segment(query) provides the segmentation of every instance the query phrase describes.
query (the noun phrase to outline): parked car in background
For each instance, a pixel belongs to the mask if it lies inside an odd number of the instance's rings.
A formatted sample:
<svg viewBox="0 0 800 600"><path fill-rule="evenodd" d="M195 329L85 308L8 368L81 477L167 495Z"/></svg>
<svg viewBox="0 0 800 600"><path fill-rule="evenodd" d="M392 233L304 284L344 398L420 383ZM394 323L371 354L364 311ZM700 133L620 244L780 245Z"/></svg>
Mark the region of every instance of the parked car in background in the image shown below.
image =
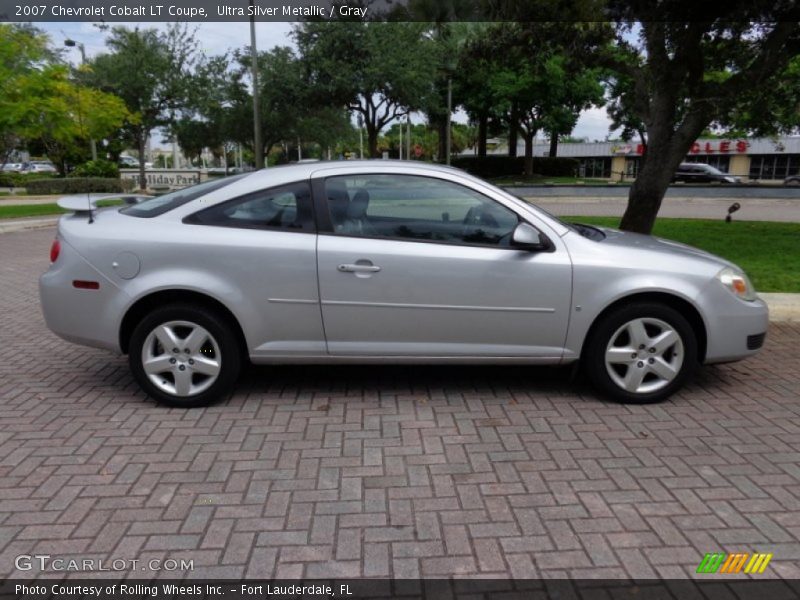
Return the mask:
<svg viewBox="0 0 800 600"><path fill-rule="evenodd" d="M793 175L788 177L784 180L783 184L787 186L800 186L800 174L796 174L798 175Z"/></svg>
<svg viewBox="0 0 800 600"><path fill-rule="evenodd" d="M4 172L8 172L19 173L23 170L23 163L13 162L8 162L0 169Z"/></svg>
<svg viewBox="0 0 800 600"><path fill-rule="evenodd" d="M591 381L604 394L630 403L663 400L681 387L698 364L730 362L755 354L764 342L769 311L742 270L725 259L682 244L643 235L565 222L487 182L456 169L413 162L344 161L283 166L209 181L128 206L91 211L85 195L60 200L59 205L75 212L60 218L49 269L40 279L41 304L48 327L66 340L127 354L135 379L150 396L173 406L192 407L218 400L232 391L243 363L467 363L582 364Z"/></svg>
<svg viewBox="0 0 800 600"><path fill-rule="evenodd" d="M741 177L730 175L710 165L703 163L682 163L674 175L672 181L674 182L697 183L710 183L733 184L741 183Z"/></svg>
<svg viewBox="0 0 800 600"><path fill-rule="evenodd" d="M51 162L47 161L29 161L23 165L22 173L57 173L57 169Z"/></svg>
<svg viewBox="0 0 800 600"><path fill-rule="evenodd" d="M118 165L122 168L131 168L138 169L140 165L138 158L123 155L119 157ZM153 162L145 161L145 169L151 169L153 166Z"/></svg>

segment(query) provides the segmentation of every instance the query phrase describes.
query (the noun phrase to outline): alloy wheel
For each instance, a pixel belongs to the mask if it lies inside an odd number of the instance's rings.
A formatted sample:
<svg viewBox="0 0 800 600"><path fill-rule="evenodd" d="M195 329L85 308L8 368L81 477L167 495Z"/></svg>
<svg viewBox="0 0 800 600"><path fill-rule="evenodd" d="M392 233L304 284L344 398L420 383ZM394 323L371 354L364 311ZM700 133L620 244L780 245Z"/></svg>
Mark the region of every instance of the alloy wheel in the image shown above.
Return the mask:
<svg viewBox="0 0 800 600"><path fill-rule="evenodd" d="M142 347L141 360L143 370L150 382L163 392L173 396L184 397L197 395L211 387L220 375L222 358L219 345L207 329L190 321L176 320L166 322L157 326L148 334Z"/></svg>
<svg viewBox="0 0 800 600"><path fill-rule="evenodd" d="M671 325L660 319L643 317L634 319L619 327L611 337L605 351L605 365L609 376L618 387L631 393L645 394L657 391L669 385L679 375L684 359L684 346L680 335Z"/></svg>

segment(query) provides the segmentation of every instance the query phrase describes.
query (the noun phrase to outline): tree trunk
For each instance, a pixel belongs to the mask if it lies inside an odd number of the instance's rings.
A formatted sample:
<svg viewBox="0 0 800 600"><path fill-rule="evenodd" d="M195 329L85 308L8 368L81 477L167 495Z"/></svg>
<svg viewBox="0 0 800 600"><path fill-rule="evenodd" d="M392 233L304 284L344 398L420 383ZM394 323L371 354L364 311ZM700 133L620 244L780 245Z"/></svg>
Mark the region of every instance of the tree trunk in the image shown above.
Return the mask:
<svg viewBox="0 0 800 600"><path fill-rule="evenodd" d="M707 123L699 115L686 118L678 131L673 130L673 122L667 117L660 122L651 124L648 128L648 142L636 179L630 189L627 207L620 224L620 229L647 234L651 232L665 194L674 173L689 151L691 145Z"/></svg>
<svg viewBox="0 0 800 600"><path fill-rule="evenodd" d="M437 157L440 162L445 162L447 154L447 125L446 118L442 116L437 116L436 121L436 126L438 142L438 146Z"/></svg>
<svg viewBox="0 0 800 600"><path fill-rule="evenodd" d="M487 153L487 140L488 118L486 114L479 115L478 124L478 141L477 154L479 158L485 158Z"/></svg>
<svg viewBox="0 0 800 600"><path fill-rule="evenodd" d="M533 175L533 143L536 131L533 132L526 132L525 137L525 146L524 169L524 173L527 178Z"/></svg>
<svg viewBox="0 0 800 600"><path fill-rule="evenodd" d="M550 131L550 138L549 157L553 158L557 157L557 153L559 140L558 137L558 133Z"/></svg>
<svg viewBox="0 0 800 600"><path fill-rule="evenodd" d="M137 128L137 142L139 154L139 187L141 191L145 191L147 187L145 172L145 149L146 133L141 128Z"/></svg>
<svg viewBox="0 0 800 600"><path fill-rule="evenodd" d="M378 151L378 131L374 125L367 124L367 131L368 153L371 158L380 158Z"/></svg>
<svg viewBox="0 0 800 600"><path fill-rule="evenodd" d="M511 119L509 125L508 150L508 157L517 157L517 148L518 132L519 124L515 113L512 113Z"/></svg>

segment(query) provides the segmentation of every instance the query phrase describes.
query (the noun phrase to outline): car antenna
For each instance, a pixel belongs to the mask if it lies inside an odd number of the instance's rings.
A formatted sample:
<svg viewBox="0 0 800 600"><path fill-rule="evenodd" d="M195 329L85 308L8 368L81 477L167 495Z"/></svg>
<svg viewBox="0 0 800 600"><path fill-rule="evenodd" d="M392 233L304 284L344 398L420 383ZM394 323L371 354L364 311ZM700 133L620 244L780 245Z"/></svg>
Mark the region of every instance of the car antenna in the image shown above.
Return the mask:
<svg viewBox="0 0 800 600"><path fill-rule="evenodd" d="M88 223L91 224L94 222L92 208L91 196L91 192L87 192L87 196L88 208L89 208L88 213L89 217L88 218Z"/></svg>

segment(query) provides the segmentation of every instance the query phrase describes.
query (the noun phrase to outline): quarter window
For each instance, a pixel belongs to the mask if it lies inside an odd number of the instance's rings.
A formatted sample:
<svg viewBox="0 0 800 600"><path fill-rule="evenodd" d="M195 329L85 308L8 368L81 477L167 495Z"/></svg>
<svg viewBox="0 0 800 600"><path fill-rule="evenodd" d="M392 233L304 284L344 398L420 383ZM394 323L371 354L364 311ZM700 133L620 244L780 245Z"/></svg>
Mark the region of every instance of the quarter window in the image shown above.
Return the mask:
<svg viewBox="0 0 800 600"><path fill-rule="evenodd" d="M308 182L300 182L279 187L256 192L205 209L187 217L186 223L229 227L284 230L302 232L313 232L314 228L310 188Z"/></svg>
<svg viewBox="0 0 800 600"><path fill-rule="evenodd" d="M510 246L511 234L520 218L511 210L473 190L451 182L427 177L392 175L361 175L329 178L325 183L328 208L335 233L348 236L387 238L471 245Z"/></svg>
<svg viewBox="0 0 800 600"><path fill-rule="evenodd" d="M119 211L129 216L148 218L155 217L210 193L223 188L251 174L246 173L239 175L206 181L189 187L183 188L124 208Z"/></svg>

